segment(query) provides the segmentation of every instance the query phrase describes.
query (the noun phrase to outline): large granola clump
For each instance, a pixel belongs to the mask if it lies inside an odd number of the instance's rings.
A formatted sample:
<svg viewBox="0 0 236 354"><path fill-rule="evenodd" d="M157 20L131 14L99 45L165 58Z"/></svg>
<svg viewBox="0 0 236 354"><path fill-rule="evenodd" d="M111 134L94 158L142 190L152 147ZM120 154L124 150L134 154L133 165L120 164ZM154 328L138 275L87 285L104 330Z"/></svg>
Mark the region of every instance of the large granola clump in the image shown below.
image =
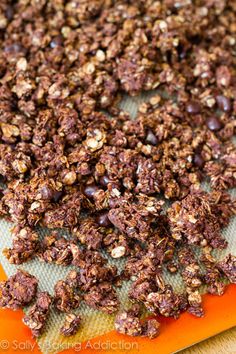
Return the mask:
<svg viewBox="0 0 236 354"><path fill-rule="evenodd" d="M174 239L183 241L189 244L204 246L208 245L214 248L225 248L228 244L221 234L221 230L223 226L227 226L229 222L230 216L234 215L236 204L232 203L229 197L225 192L217 193L217 199L215 198L215 194L207 193L203 191L197 190L191 193L181 201L175 202L167 212L169 217L172 236Z"/></svg>
<svg viewBox="0 0 236 354"><path fill-rule="evenodd" d="M65 337L74 335L78 330L81 322L81 319L79 315L76 315L72 313L66 316L65 321L63 325L60 330L61 334L65 336Z"/></svg>
<svg viewBox="0 0 236 354"><path fill-rule="evenodd" d="M6 281L2 281L0 284L0 307L4 308L8 308L15 309L21 308L31 303L34 299L36 295L37 290L38 282L36 278L25 271L21 270L18 270L17 273L12 276Z"/></svg>
<svg viewBox="0 0 236 354"><path fill-rule="evenodd" d="M39 238L37 232L36 232L29 227L19 228L21 227L15 227L12 232L13 236L13 243L12 241L13 246L12 248L8 248L3 250L3 253L10 263L15 264L21 264L29 260L34 257L39 247Z"/></svg>
<svg viewBox="0 0 236 354"><path fill-rule="evenodd" d="M157 337L159 333L159 327L160 325L158 321L154 319L149 319L143 323L140 319L140 307L137 305L133 305L129 310L125 311L122 312L117 315L115 321L115 327L118 333L126 334L132 336L146 336L151 339Z"/></svg>
<svg viewBox="0 0 236 354"><path fill-rule="evenodd" d="M36 303L33 306L28 313L28 314L24 316L23 320L24 324L28 326L31 330L34 337L39 337L42 332L46 323L47 319L49 315L49 312L52 300L50 295L46 292L40 292L37 297Z"/></svg>

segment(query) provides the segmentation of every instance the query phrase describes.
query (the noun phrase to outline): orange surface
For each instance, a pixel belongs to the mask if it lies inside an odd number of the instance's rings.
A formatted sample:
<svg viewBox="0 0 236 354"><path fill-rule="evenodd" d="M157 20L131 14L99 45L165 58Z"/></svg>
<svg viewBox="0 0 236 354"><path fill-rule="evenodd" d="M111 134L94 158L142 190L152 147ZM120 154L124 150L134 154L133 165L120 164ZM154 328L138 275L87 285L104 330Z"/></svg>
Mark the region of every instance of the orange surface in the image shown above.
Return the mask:
<svg viewBox="0 0 236 354"><path fill-rule="evenodd" d="M74 349L68 349L61 352L62 353L69 354L77 352L89 354L104 353L123 353L128 352L129 354L142 353L156 354L157 352L161 354L171 353L189 346L205 339L231 327L236 326L236 285L230 285L227 289L226 293L221 297L209 295L204 295L204 307L206 311L206 316L199 319L187 313L182 314L178 320L162 318L158 318L161 323L161 331L159 336L153 340L148 340L144 338L132 338L118 334L114 331L82 343L77 343ZM30 331L24 325L21 320L23 315L23 311L0 310L0 353L4 352L9 353L40 353L37 344L31 337ZM7 278L0 266L0 280Z"/></svg>

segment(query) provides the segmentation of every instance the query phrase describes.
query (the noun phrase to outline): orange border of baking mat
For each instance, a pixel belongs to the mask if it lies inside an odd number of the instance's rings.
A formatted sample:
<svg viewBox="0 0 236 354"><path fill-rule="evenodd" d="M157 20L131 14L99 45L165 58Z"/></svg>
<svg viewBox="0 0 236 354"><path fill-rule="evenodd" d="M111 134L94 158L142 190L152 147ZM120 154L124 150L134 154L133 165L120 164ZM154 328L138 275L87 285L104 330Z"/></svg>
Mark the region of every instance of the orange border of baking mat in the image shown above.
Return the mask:
<svg viewBox="0 0 236 354"><path fill-rule="evenodd" d="M187 313L182 314L178 320L162 317L158 319L161 323L161 330L160 334L156 339L150 340L143 338L134 338L119 334L113 331L76 345L76 349L67 349L60 352L66 354L71 354L76 352L90 354L103 353L124 353L135 354L139 353L156 354L158 352L162 354L168 354L178 351L219 333L236 325L236 285L230 285L223 296L204 295L204 307L206 310L206 316L202 318L197 318ZM34 339L32 339L30 331L22 322L23 311L0 310L0 352L13 353L32 353L37 354L41 353ZM0 267L0 279L3 280L7 278L1 266ZM22 343L22 347L16 351L13 343Z"/></svg>

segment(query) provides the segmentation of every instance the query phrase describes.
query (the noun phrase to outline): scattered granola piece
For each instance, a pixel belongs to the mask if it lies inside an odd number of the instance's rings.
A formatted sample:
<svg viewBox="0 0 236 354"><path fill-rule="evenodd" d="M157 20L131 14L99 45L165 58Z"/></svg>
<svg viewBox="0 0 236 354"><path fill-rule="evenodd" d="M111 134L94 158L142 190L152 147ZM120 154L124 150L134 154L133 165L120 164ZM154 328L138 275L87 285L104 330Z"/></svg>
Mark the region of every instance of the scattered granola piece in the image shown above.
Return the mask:
<svg viewBox="0 0 236 354"><path fill-rule="evenodd" d="M19 269L16 274L12 276L6 281L0 282L0 307L5 308L10 308L14 310L25 306L32 302L36 295L38 283L37 279L32 275L25 271Z"/></svg>
<svg viewBox="0 0 236 354"><path fill-rule="evenodd" d="M55 306L59 311L68 313L72 310L78 308L80 304L81 298L77 292L78 291L67 282L68 281L59 280L54 287L54 302Z"/></svg>
<svg viewBox="0 0 236 354"><path fill-rule="evenodd" d="M68 337L66 336L71 336L75 334L78 330L81 322L81 319L79 315L76 315L72 313L71 313L67 315L66 316L66 317L63 325L60 330L60 331L62 335Z"/></svg>
<svg viewBox="0 0 236 354"><path fill-rule="evenodd" d="M153 319L149 319L143 322L141 322L140 317L140 307L137 305L133 305L132 308L126 311L123 311L116 316L115 323L115 328L117 332L131 336L146 336L152 339L158 336L159 332L159 329L160 325L157 320Z"/></svg>
<svg viewBox="0 0 236 354"><path fill-rule="evenodd" d="M228 254L223 260L218 263L217 262L217 267L225 274L231 283L236 283L236 257L231 254Z"/></svg>
<svg viewBox="0 0 236 354"><path fill-rule="evenodd" d="M49 313L50 308L52 301L51 296L46 292L40 292L37 297L37 299L35 304L24 317L23 319L23 323L31 329L33 337L39 337L42 333L44 329Z"/></svg>
<svg viewBox="0 0 236 354"><path fill-rule="evenodd" d="M115 323L115 327L116 331L120 333L125 334L132 336L140 336L142 333L142 325L139 317L140 315L139 306L138 308L134 305L130 310L121 312L116 316Z"/></svg>
<svg viewBox="0 0 236 354"><path fill-rule="evenodd" d="M84 299L86 303L86 304L95 309L98 310L111 314L117 311L119 306L119 301L115 290L112 285L107 282L103 282L90 288L86 294L85 292Z"/></svg>
<svg viewBox="0 0 236 354"><path fill-rule="evenodd" d="M12 232L13 236L13 244L12 248L8 248L3 250L3 253L10 263L15 264L21 264L28 261L29 260L34 257L39 247L39 239L38 234L29 227L22 228L18 227L15 227Z"/></svg>
<svg viewBox="0 0 236 354"><path fill-rule="evenodd" d="M159 335L160 329L160 323L155 319L148 319L143 325L143 331L142 335L145 336L146 336L151 339L155 338Z"/></svg>
<svg viewBox="0 0 236 354"><path fill-rule="evenodd" d="M59 237L57 233L53 232L52 234L45 237L42 243L41 248L39 254L39 258L44 261L48 263L54 263L60 265L68 265L72 263L72 254L70 242L63 237Z"/></svg>
<svg viewBox="0 0 236 354"><path fill-rule="evenodd" d="M214 193L209 193L199 190L193 190L187 197L180 201L174 203L168 210L168 214L170 221L172 235L173 239L185 241L189 244L194 244L202 246L206 246L208 245L214 248L224 249L227 245L227 242L221 234L222 226L226 226L229 221L229 217L234 214L235 210L230 199L226 200L226 195L223 196L225 200L225 205L219 203L222 195L218 194L218 202L214 197ZM221 220L222 217L226 220Z"/></svg>

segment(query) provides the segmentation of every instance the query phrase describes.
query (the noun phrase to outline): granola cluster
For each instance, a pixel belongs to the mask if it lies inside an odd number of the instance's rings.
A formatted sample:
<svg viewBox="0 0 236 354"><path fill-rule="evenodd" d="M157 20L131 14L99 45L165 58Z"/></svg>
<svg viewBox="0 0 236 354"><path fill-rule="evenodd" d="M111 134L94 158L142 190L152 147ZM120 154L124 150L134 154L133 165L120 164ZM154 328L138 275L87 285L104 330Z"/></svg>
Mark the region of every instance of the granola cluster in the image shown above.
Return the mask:
<svg viewBox="0 0 236 354"><path fill-rule="evenodd" d="M169 218L171 234L174 239L182 241L188 244L204 246L208 245L214 248L224 249L228 244L221 234L221 229L228 225L231 216L235 214L236 208L235 202L231 201L228 194L224 192L216 192L208 193L198 190L194 191L181 201L174 202L167 212Z"/></svg>
<svg viewBox="0 0 236 354"><path fill-rule="evenodd" d="M0 281L0 308L10 308L14 310L20 308L29 304L32 302L36 295L38 284L38 282L36 278L25 271L19 269L14 275L9 277L8 281Z"/></svg>
<svg viewBox="0 0 236 354"><path fill-rule="evenodd" d="M111 314L117 311L120 305L117 289L126 279L131 281L129 298L156 315L177 317L185 310L197 316L204 316L200 287L205 284L210 294L223 294L226 281L236 283L236 259L231 254L220 260L214 258L212 250L226 248L228 244L221 232L236 212L236 203L226 191L236 186L236 148L232 141L236 131L236 58L235 54L236 10L235 0L178 0L117 0L19 0L15 1L1 0L0 9L0 177L5 186L0 192L0 215L15 224L12 233L12 246L2 251L11 264L18 265L33 259L62 266L74 266L68 276L55 284L53 297L45 292L39 293L35 304L23 321L31 328L34 337L40 335L44 329L51 305L67 315L61 330L62 335L74 335L80 326L80 316L75 312L84 301L91 308ZM20 270L16 274L0 284L0 307L16 308L28 305L36 297L37 283L36 278ZM143 335L153 338L158 334L159 325L156 320L141 321L138 307L119 313L115 321L116 331L132 335ZM135 120L120 108L122 94L133 96L154 89L159 89L148 101L140 105ZM180 295L165 280L164 271L181 274L186 290ZM115 260L124 257L126 262L123 271L108 262L109 256ZM50 229L44 239L39 241L37 226L42 226ZM201 182L210 181L211 192L201 190ZM60 236L58 229L66 230L71 236ZM165 213L163 205L168 198L171 204Z"/></svg>
<svg viewBox="0 0 236 354"><path fill-rule="evenodd" d="M134 306L130 309L122 312L117 315L115 322L115 327L118 333L126 334L132 336L146 336L150 338L151 339L156 337L159 333L159 327L160 325L157 320L154 319L150 319L146 320L143 324L140 320L140 309L139 305L132 305Z"/></svg>
<svg viewBox="0 0 236 354"><path fill-rule="evenodd" d="M71 336L75 334L78 330L81 322L81 320L80 316L76 315L72 313L67 315L64 323L60 330L61 334L67 337L67 336Z"/></svg>
<svg viewBox="0 0 236 354"><path fill-rule="evenodd" d="M30 310L27 315L25 315L23 319L23 323L28 326L31 330L34 337L38 337L42 332L46 323L46 321L48 317L51 304L51 296L46 292L40 292L37 297L36 302Z"/></svg>
<svg viewBox="0 0 236 354"><path fill-rule="evenodd" d="M37 232L36 232L29 227L27 226L23 228L16 226L12 231L13 239L12 244L12 248L8 248L3 250L3 253L10 263L15 264L21 264L33 258L37 251L39 247L39 238Z"/></svg>

